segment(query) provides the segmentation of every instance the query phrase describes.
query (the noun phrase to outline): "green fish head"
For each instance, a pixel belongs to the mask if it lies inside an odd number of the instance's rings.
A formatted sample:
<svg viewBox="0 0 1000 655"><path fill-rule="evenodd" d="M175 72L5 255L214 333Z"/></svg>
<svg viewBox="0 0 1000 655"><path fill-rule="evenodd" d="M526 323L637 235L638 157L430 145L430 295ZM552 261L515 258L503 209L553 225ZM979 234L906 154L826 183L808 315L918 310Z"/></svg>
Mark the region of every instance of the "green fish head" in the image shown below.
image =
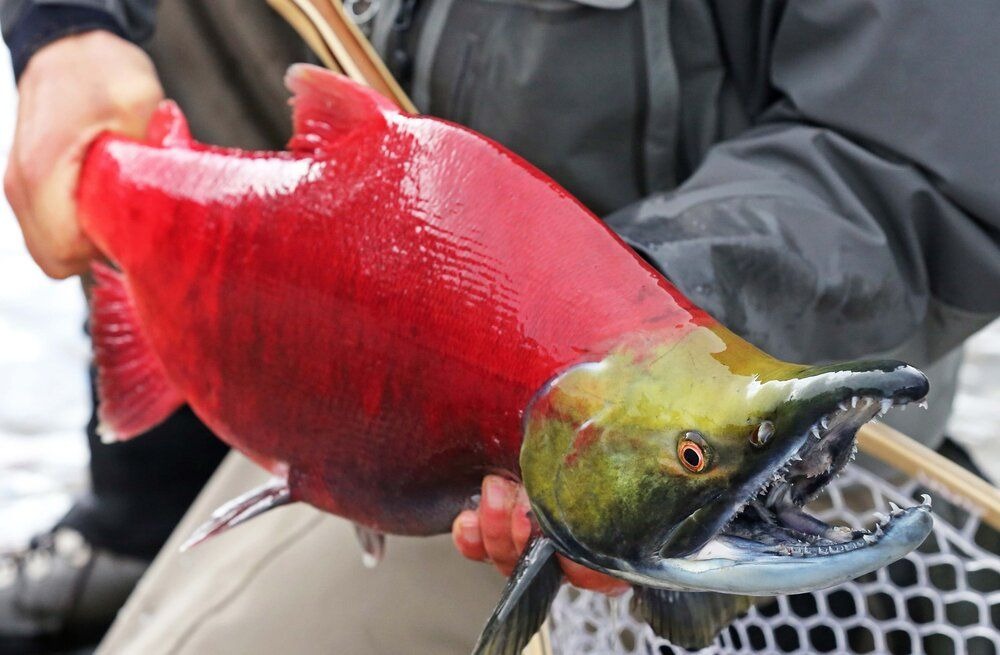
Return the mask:
<svg viewBox="0 0 1000 655"><path fill-rule="evenodd" d="M870 564L873 558L857 558L809 576L790 573L786 581L760 565L770 562L784 563L875 548L863 534L848 534L807 515L802 508L854 457L856 428L895 405L918 401L927 394L927 380L918 370L896 361L876 361L821 367L792 364L774 359L718 325L694 327L672 339L649 337L630 340L600 361L577 365L555 379L537 395L526 414L521 463L523 481L542 529L566 555L583 564L650 586L757 594L825 586ZM693 563L722 560L745 576L705 574L687 575ZM892 553L916 547L917 534L908 534L906 543L895 544ZM918 532L930 528L921 520Z"/></svg>

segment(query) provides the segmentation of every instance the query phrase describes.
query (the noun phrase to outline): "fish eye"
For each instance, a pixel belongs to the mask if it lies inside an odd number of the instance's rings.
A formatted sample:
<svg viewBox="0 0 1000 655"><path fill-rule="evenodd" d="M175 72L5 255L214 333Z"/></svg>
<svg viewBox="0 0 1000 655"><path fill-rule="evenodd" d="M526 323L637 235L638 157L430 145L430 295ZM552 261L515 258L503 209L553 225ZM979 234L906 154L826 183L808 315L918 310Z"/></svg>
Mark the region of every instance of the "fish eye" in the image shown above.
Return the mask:
<svg viewBox="0 0 1000 655"><path fill-rule="evenodd" d="M708 461L707 444L704 439L699 433L692 431L687 431L679 442L677 450L678 457L683 466L692 473L699 473L704 471L708 466Z"/></svg>
<svg viewBox="0 0 1000 655"><path fill-rule="evenodd" d="M762 447L769 441L774 434L775 431L773 423L767 420L761 422L749 437L751 444L757 447Z"/></svg>

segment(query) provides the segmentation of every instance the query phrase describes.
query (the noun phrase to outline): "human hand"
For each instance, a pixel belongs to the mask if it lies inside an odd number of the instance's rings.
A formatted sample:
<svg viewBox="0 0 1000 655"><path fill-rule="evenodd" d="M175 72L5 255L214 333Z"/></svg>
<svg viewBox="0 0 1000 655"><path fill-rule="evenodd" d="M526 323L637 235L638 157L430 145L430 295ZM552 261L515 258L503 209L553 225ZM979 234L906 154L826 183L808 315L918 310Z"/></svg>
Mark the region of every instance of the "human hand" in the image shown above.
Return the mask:
<svg viewBox="0 0 1000 655"><path fill-rule="evenodd" d="M97 255L96 249L79 228L76 213L75 191L82 159L90 142L100 131L109 130L140 138L163 93L151 60L140 48L108 32L94 31L59 39L43 47L30 60L19 82L19 105L14 139L4 179L5 194L18 220L30 255L48 276L62 278L85 272L91 259Z"/></svg>
<svg viewBox="0 0 1000 655"><path fill-rule="evenodd" d="M489 475L484 478L480 506L475 510L466 510L460 513L453 522L452 531L453 540L460 553L469 559L492 562L503 575L510 576L535 527L529 515L530 505L523 486L499 476ZM568 581L578 587L612 595L619 595L629 588L628 583L585 567L559 555L560 565Z"/></svg>

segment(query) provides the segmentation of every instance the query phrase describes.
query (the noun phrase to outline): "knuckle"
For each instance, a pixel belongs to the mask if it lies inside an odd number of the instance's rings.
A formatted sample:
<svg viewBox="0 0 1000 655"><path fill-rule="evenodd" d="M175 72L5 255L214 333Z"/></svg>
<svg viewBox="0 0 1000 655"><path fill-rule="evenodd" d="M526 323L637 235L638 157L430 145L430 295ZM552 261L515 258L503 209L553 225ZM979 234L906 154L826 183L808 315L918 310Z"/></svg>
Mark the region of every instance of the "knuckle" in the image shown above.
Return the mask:
<svg viewBox="0 0 1000 655"><path fill-rule="evenodd" d="M11 165L8 165L4 175L3 186L5 196L10 203L13 204L15 196L17 192L17 183Z"/></svg>
<svg viewBox="0 0 1000 655"><path fill-rule="evenodd" d="M45 173L44 167L40 166L34 159L23 157L19 157L18 165L22 184L26 193L38 187L42 183Z"/></svg>
<svg viewBox="0 0 1000 655"><path fill-rule="evenodd" d="M64 279L80 273L86 268L87 259L72 242L61 240L54 240L45 248L44 252L35 257L36 261L47 276L56 279Z"/></svg>
<svg viewBox="0 0 1000 655"><path fill-rule="evenodd" d="M49 256L36 259L39 266L48 277L59 280L68 278L74 273L70 262L66 260Z"/></svg>

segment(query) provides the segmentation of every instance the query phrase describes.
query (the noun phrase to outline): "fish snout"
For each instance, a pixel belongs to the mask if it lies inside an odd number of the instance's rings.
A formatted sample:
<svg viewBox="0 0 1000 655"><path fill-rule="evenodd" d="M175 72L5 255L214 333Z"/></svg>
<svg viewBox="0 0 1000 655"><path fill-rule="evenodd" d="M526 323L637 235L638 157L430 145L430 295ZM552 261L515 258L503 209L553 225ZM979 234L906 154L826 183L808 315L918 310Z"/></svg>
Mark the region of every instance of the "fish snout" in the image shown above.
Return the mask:
<svg viewBox="0 0 1000 655"><path fill-rule="evenodd" d="M898 360L867 360L817 367L807 370L804 379L809 385L809 389L819 393L829 392L839 395L838 402L848 400L854 396L874 396L893 400L895 404L919 401L926 397L930 386L925 375L916 368Z"/></svg>
<svg viewBox="0 0 1000 655"><path fill-rule="evenodd" d="M929 385L927 378L921 371L903 362L895 360L869 360L814 367L806 369L795 384L789 399L789 405L793 408L795 428L801 429L801 425L811 425L834 408L856 407L863 400L880 402L885 410L894 405L903 405L921 401L927 396Z"/></svg>

